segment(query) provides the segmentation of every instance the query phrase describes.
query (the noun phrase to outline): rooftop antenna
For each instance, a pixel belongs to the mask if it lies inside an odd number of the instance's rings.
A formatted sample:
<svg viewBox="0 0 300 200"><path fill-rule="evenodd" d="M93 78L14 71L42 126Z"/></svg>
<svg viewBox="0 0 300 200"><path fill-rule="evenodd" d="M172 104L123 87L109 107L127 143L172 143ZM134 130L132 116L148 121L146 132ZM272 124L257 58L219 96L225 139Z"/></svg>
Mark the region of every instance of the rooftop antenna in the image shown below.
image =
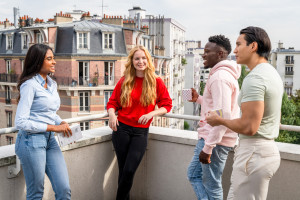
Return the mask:
<svg viewBox="0 0 300 200"><path fill-rule="evenodd" d="M102 19L103 17L103 8L105 7L109 7L105 5L103 5L103 0L102 1L102 6L99 7L102 7Z"/></svg>

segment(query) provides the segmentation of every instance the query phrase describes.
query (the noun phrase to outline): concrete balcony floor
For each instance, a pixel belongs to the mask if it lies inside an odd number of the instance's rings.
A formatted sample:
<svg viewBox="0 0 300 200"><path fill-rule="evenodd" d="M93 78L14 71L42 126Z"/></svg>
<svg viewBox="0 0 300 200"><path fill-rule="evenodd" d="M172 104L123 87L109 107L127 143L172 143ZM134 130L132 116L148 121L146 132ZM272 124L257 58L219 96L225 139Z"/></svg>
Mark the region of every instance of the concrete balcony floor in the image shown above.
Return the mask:
<svg viewBox="0 0 300 200"><path fill-rule="evenodd" d="M134 184L131 193L131 200L192 200L196 199L193 191L186 177L186 171L193 154L194 147L197 142L197 133L192 131L155 127L150 128L149 140L147 150L142 162L139 167L135 177ZM117 162L111 140L111 130L107 127L89 130L84 132L84 138L74 144L62 148L67 165L69 174L72 193L72 200L111 200L115 199L117 185L118 169ZM300 180L300 145L277 143L280 150L282 159L280 168L271 181L269 189L268 200L297 200L300 196L299 184ZM26 189L24 177L22 172L15 178L8 179L8 166L15 164L14 145L0 147L0 200L18 200L25 199ZM233 160L233 152L231 152L227 161L223 177L224 197L227 195L230 183L231 168ZM54 193L47 177L45 181L44 200L54 200Z"/></svg>

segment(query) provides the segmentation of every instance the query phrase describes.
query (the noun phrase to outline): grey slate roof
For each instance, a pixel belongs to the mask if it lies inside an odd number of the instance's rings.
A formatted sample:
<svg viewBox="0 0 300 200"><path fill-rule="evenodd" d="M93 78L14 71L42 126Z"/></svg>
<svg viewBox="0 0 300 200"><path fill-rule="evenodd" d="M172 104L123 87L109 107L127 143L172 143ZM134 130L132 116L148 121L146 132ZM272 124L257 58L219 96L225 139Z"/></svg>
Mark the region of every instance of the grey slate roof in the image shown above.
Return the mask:
<svg viewBox="0 0 300 200"><path fill-rule="evenodd" d="M102 36L103 32L107 32L114 33L114 38L115 48L112 54L108 55L115 55L113 54L127 56L126 47L124 39L123 31L122 27L118 26L104 24L97 22L87 20L83 21L79 21L60 25L57 32L57 40L55 54L77 54L77 47L76 32L85 31L90 32L90 47L89 54L94 55L99 55L108 54L103 52L102 45Z"/></svg>
<svg viewBox="0 0 300 200"><path fill-rule="evenodd" d="M87 20L82 21L77 21L69 23L55 25L54 23L36 24L32 26L23 28L25 29L29 29L49 27L57 27L57 33L55 55L79 55L100 56L104 56L108 55L113 56L127 56L126 47L122 26L103 24L103 23ZM0 30L0 55L24 54L28 51L22 51L21 46L21 36L20 32L24 29L12 29L8 30ZM89 51L83 52L77 52L77 45L76 32L80 31L86 31L90 33L90 47ZM114 44L115 49L110 52L103 52L102 45L102 34L105 32L114 33ZM7 52L6 47L6 34L14 31L13 48L13 52Z"/></svg>
<svg viewBox="0 0 300 200"><path fill-rule="evenodd" d="M8 54L22 54L21 45L21 36L20 32L24 31L21 29L8 29L10 30L6 30L0 31L0 54L7 54L6 45L6 35L12 33L13 33L13 50L8 52Z"/></svg>

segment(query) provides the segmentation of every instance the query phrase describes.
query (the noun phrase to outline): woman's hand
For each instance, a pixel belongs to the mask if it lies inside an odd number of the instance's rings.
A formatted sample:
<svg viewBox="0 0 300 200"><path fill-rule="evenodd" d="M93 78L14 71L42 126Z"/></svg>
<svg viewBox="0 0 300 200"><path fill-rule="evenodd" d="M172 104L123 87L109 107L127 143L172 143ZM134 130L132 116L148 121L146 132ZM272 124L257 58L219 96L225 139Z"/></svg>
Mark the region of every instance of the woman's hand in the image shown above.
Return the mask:
<svg viewBox="0 0 300 200"><path fill-rule="evenodd" d="M143 115L139 118L138 123L145 125L149 122L149 119L150 121L153 117L152 112L149 113L144 115Z"/></svg>
<svg viewBox="0 0 300 200"><path fill-rule="evenodd" d="M109 113L109 126L113 131L117 131L117 126L119 126L119 123L116 115L114 114L116 113Z"/></svg>
<svg viewBox="0 0 300 200"><path fill-rule="evenodd" d="M47 127L47 131L51 131L59 133L63 133L64 138L65 137L69 137L72 136L72 132L68 124L69 123L67 123L64 121L62 121L60 125L48 125Z"/></svg>

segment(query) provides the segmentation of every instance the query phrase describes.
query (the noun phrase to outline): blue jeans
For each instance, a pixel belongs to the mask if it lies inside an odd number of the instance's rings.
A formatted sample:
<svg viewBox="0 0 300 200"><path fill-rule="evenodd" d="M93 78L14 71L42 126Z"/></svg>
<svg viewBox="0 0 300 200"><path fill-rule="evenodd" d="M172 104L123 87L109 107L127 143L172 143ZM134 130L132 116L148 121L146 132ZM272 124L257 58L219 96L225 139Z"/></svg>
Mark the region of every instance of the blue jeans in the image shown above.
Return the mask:
<svg viewBox="0 0 300 200"><path fill-rule="evenodd" d="M200 163L199 159L199 155L203 148L205 144L204 139L200 139L198 142L194 151L194 155L190 164L188 168L187 175L190 182L196 194L198 200L223 200L222 175L227 158L228 152L232 150L232 148L218 145L213 149L211 157L211 164L204 164Z"/></svg>
<svg viewBox="0 0 300 200"><path fill-rule="evenodd" d="M69 179L66 165L60 148L57 143L53 132L46 132L35 134L27 134L26 131L19 131L16 142L15 147L15 151L21 162L22 167L25 178L26 185L27 189L27 195L26 193L27 200L34 200L43 198L44 188L44 181L45 171L49 178L55 193L55 200L71 200L71 192L69 184Z"/></svg>

